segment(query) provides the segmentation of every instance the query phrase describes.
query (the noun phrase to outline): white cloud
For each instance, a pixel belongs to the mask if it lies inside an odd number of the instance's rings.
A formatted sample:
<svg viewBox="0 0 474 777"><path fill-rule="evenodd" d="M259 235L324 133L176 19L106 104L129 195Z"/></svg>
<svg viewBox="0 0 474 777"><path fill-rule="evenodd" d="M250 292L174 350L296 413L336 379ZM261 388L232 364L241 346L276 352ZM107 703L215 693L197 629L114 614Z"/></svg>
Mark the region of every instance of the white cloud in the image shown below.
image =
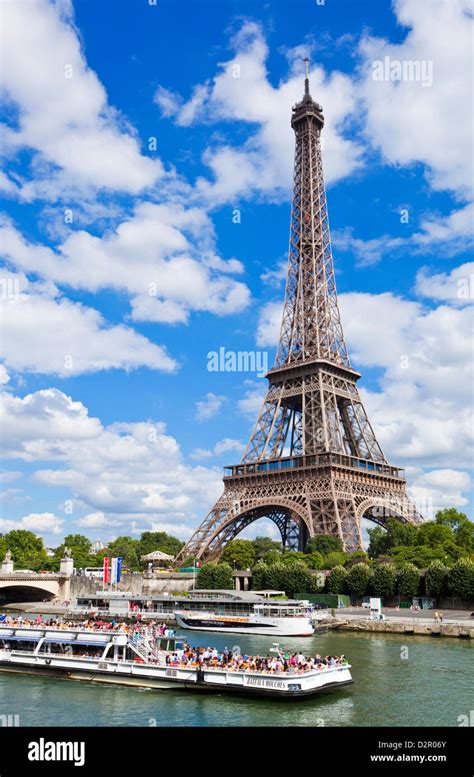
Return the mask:
<svg viewBox="0 0 474 777"><path fill-rule="evenodd" d="M0 384L4 385L10 381L10 377L4 365L0 363Z"/></svg>
<svg viewBox="0 0 474 777"><path fill-rule="evenodd" d="M469 262L455 268L451 272L447 273L430 274L426 267L422 268L417 272L415 290L417 294L424 297L460 305L471 304L474 300L474 262Z"/></svg>
<svg viewBox="0 0 474 777"><path fill-rule="evenodd" d="M472 236L474 220L474 205L470 203L444 216L432 213L423 218L417 231L408 237L393 237L387 234L371 239L363 239L355 237L350 227L332 232L332 244L341 251L350 252L355 256L360 266L367 266L378 263L386 254L405 255L409 253L416 254L431 252L437 252L442 248L445 256L451 256L467 249L472 243Z"/></svg>
<svg viewBox="0 0 474 777"><path fill-rule="evenodd" d="M469 495L471 488L471 476L466 472L450 469L439 469L426 472L413 479L409 488L410 494L417 504L426 504L433 518L436 512L447 507L453 507L461 509L469 503Z"/></svg>
<svg viewBox="0 0 474 777"><path fill-rule="evenodd" d="M240 413L255 422L261 409L266 392L267 386L266 382L262 381L259 385L251 381L245 381L245 384L249 386L249 388L245 390L244 396L237 402L237 406Z"/></svg>
<svg viewBox="0 0 474 777"><path fill-rule="evenodd" d="M268 48L259 25L253 22L245 22L231 42L236 54L232 59L222 64L222 69L212 81L195 87L191 99L185 103L177 96L160 87L155 97L167 116L174 115L177 123L188 126L199 122L220 121L243 122L249 126L251 135L240 147L223 143L208 147L203 158L213 174L213 183L203 178L197 179L196 192L212 203L221 203L256 191L272 196L277 193L286 195L291 186L294 137L290 124L290 107L303 97L303 76L293 72L275 88L268 79L265 65L268 55ZM350 78L336 71L329 75L320 67L314 67L311 72L311 90L316 99L323 105L326 121L324 133L324 158L326 183L330 184L354 171L361 163L361 149L356 142L344 138L342 126L349 113L355 108L356 99Z"/></svg>
<svg viewBox="0 0 474 777"><path fill-rule="evenodd" d="M6 286L10 283L14 293L1 295L0 306L2 325L2 336L0 344L0 354L7 368L16 371L26 371L60 375L64 377L113 368L132 369L143 366L168 372L176 370L176 362L168 355L163 347L156 345L130 328L122 325L109 326L98 311L62 297L51 285L28 282L25 276L9 274L3 270L2 279Z"/></svg>
<svg viewBox="0 0 474 777"><path fill-rule="evenodd" d="M135 531L163 522L175 525L176 531L182 526L196 526L222 491L221 472L210 468L185 466L179 446L175 439L166 433L165 425L159 422L119 423L104 427L97 418L91 418L82 402L76 402L56 388L32 393L22 398L7 394L3 395L1 425L6 442L6 458L20 459L39 466L40 462L51 462L55 468L35 469L33 477L37 483L70 490L73 503L87 512L76 521L85 528L100 528L104 526L119 526Z"/></svg>
<svg viewBox="0 0 474 777"><path fill-rule="evenodd" d="M233 258L227 262L216 256L214 228L207 214L201 208L187 208L174 204L139 203L133 215L100 238L84 230L73 231L55 251L45 245L29 243L7 219L0 226L2 253L6 260L25 272L32 272L61 285L97 292L102 289L125 291L131 296L132 319L170 323L187 322L190 310L199 310L224 315L240 311L248 305L251 296L246 285L229 277L229 273L241 273L242 264ZM87 272L84 272L84 257L87 257Z"/></svg>
<svg viewBox="0 0 474 777"><path fill-rule="evenodd" d="M200 421L207 420L217 415L226 399L226 396L217 395L212 392L207 392L205 399L199 401L195 403L196 411L196 418Z"/></svg>
<svg viewBox="0 0 474 777"><path fill-rule="evenodd" d="M3 128L3 143L9 155L29 148L35 152L34 170L41 169L40 178L22 187L22 196L27 199L51 194L54 189L69 189L83 186L136 193L153 184L163 173L161 162L143 156L135 133L116 109L108 104L106 91L96 75L87 65L73 18L72 3L31 0L27 2L2 2L2 18L4 29L2 40L2 66L3 92L8 107L14 107L16 123Z"/></svg>
<svg viewBox="0 0 474 777"><path fill-rule="evenodd" d="M387 162L406 166L420 162L426 165L430 185L436 189L448 189L460 196L471 197L472 185L472 114L467 107L471 104L472 86L472 18L470 0L432 0L428 14L425 4L415 0L396 0L393 5L398 22L409 30L401 43L394 43L366 34L360 43L359 52L363 61L359 91L366 110L366 133L371 143L380 149ZM433 67L433 84L425 87L421 80L374 80L373 61L383 61L384 57L403 62L431 62Z"/></svg>
<svg viewBox="0 0 474 777"><path fill-rule="evenodd" d="M259 317L257 326L256 341L260 347L275 346L278 342L281 326L283 307L283 302L268 302L262 306L259 312Z"/></svg>
<svg viewBox="0 0 474 777"><path fill-rule="evenodd" d="M194 460L201 460L221 456L225 453L234 451L240 454L243 450L245 446L238 440L230 438L225 438L217 442L214 446L212 450L200 448L194 449L189 455L190 458Z"/></svg>
<svg viewBox="0 0 474 777"><path fill-rule="evenodd" d="M43 513L31 513L17 520L0 519L0 530L4 533L14 530L22 529L31 531L42 536L49 534L57 535L61 533L63 529L63 519L49 512Z"/></svg>

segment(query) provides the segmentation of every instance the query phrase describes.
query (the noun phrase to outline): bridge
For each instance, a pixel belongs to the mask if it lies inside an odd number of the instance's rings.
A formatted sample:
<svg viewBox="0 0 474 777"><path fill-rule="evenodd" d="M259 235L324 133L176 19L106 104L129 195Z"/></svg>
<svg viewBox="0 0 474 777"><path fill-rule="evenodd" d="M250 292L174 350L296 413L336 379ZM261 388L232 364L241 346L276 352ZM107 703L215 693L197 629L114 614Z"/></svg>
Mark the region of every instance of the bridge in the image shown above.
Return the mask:
<svg viewBox="0 0 474 777"><path fill-rule="evenodd" d="M62 602L70 599L71 585L71 579L73 572L73 559L65 553L60 563L60 569L58 573L51 572L39 573L14 570L10 552L7 553L0 569L0 604L12 603L23 601L52 601L56 599Z"/></svg>
<svg viewBox="0 0 474 777"><path fill-rule="evenodd" d="M9 574L0 574L0 605L11 602L30 601L52 601L56 599L63 601L70 599L70 577L58 573L38 574L13 573Z"/></svg>

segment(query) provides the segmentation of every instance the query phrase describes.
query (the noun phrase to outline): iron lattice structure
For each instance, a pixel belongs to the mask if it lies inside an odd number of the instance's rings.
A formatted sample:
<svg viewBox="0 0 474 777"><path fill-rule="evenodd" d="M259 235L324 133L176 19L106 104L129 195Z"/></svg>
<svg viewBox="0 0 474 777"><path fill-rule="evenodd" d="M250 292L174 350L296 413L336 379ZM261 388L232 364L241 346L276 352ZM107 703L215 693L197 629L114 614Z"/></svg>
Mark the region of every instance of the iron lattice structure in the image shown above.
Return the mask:
<svg viewBox="0 0 474 777"><path fill-rule="evenodd" d="M279 528L284 546L294 549L303 549L309 537L319 533L340 536L347 551L362 548L361 521L364 516L384 526L388 516L418 524L422 519L407 496L403 470L389 465L377 440L360 397L356 384L360 376L351 366L341 324L334 273L321 153L320 137L324 122L321 106L311 98L306 74L304 98L293 109L291 122L296 138L287 284L278 349L274 366L267 375L269 386L263 405L240 464L228 468L224 480L224 493L180 553L179 559L190 557L209 559L218 554L225 544L255 520L264 517L271 519Z"/></svg>

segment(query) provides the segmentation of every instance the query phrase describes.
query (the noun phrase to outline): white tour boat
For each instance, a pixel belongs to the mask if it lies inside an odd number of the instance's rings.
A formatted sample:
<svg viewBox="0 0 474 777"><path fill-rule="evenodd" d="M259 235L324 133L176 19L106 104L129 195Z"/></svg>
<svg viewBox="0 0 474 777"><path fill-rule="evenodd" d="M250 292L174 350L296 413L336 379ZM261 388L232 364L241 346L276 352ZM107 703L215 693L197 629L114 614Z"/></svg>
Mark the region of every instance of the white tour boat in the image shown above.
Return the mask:
<svg viewBox="0 0 474 777"><path fill-rule="evenodd" d="M174 615L177 623L182 629L276 636L311 636L315 633L311 615L311 608L308 601L299 601L283 600L255 604L251 613L244 615L226 615L210 612L179 610L175 610Z"/></svg>
<svg viewBox="0 0 474 777"><path fill-rule="evenodd" d="M134 635L123 632L67 627L0 625L0 671L60 677L69 679L152 689L167 689L227 692L268 696L276 698L299 698L340 687L353 682L348 661L319 669L262 671L246 669L242 670L230 666L188 665L179 662L186 646L183 637L155 637L150 629ZM281 655L277 644L271 651Z"/></svg>

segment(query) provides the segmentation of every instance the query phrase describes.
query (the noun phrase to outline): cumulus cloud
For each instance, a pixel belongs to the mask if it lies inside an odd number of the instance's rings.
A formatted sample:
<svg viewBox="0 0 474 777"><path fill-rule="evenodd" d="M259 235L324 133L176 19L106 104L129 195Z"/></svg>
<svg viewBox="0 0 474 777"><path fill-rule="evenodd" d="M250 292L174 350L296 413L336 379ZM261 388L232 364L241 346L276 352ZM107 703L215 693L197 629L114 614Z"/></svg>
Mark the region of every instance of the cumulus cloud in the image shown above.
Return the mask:
<svg viewBox="0 0 474 777"><path fill-rule="evenodd" d="M32 272L63 286L97 292L105 288L129 293L132 309L131 318L137 321L160 321L166 323L187 322L190 311L199 310L224 315L239 311L246 307L250 299L250 292L245 284L232 278L229 274L242 272L242 264L233 258L227 262L216 255L214 230L211 220L202 208L185 208L176 204L139 203L131 217L119 224L116 229L98 237L84 230L73 231L55 251L45 245L28 242L9 220L4 219L0 229L3 256L9 262L25 272ZM87 257L88 272L84 272L84 257Z"/></svg>
<svg viewBox="0 0 474 777"><path fill-rule="evenodd" d="M217 395L212 392L208 392L203 400L198 401L195 405L196 409L196 417L198 421L208 420L219 413L223 404L226 400L226 396Z"/></svg>
<svg viewBox="0 0 474 777"><path fill-rule="evenodd" d="M98 419L90 416L85 406L55 388L30 393L23 398L5 394L2 398L0 423L7 443L6 457L12 460L19 459L42 468L34 468L34 481L44 485L69 489L74 502L87 512L77 518L78 525L89 528L118 525L139 530L163 521L174 526L176 533L180 526L192 526L201 520L222 489L221 472L208 468L185 465L178 442L166 432L165 424L159 422L117 423L104 427ZM55 467L44 468L44 462L51 462Z"/></svg>
<svg viewBox="0 0 474 777"><path fill-rule="evenodd" d="M196 185L197 194L212 203L222 202L259 192L272 196L279 193L286 196L291 186L294 136L290 126L290 106L302 98L303 76L301 72L295 74L294 69L275 87L271 84L266 71L268 48L261 29L255 22L246 21L230 42L235 52L233 58L222 64L220 72L211 80L195 87L189 101L185 102L178 96L160 86L154 98L166 116L174 116L177 124L189 126L202 122L217 121L241 122L249 127L249 137L239 146L224 142L208 146L202 158L211 170L213 181L200 177ZM324 159L326 183L330 184L353 172L361 163L362 149L356 142L345 137L343 131L344 121L354 108L356 99L350 78L336 71L328 75L321 66L311 69L311 89L316 99L323 105L326 121L324 133Z"/></svg>
<svg viewBox="0 0 474 777"><path fill-rule="evenodd" d="M42 513L31 513L17 520L11 519L0 519L0 530L4 533L14 530L22 529L30 531L41 536L52 534L53 535L61 534L63 527L63 519L49 512Z"/></svg>
<svg viewBox="0 0 474 777"><path fill-rule="evenodd" d="M0 295L0 310L2 326L2 337L0 343L0 356L3 360L2 374L5 379L5 368L20 372L26 371L59 375L65 377L113 368L132 369L145 366L154 369L172 372L177 368L177 363L169 356L164 348L155 344L129 327L123 325L109 326L97 310L78 303L74 303L60 294L52 285L29 282L24 274L14 275L2 270L2 280L6 289L10 289L11 293Z"/></svg>
<svg viewBox="0 0 474 777"><path fill-rule="evenodd" d="M94 71L88 67L74 22L72 5L70 1L29 0L29 2L2 2L2 18L4 29L2 40L2 67L3 97L12 119L2 130L4 150L11 156L26 149L33 152L34 169L43 171L36 179L21 186L21 196L29 199L80 186L136 193L156 182L163 172L162 164L143 155L135 132L117 110L108 104L106 91Z"/></svg>
<svg viewBox="0 0 474 777"><path fill-rule="evenodd" d="M472 90L471 69L473 22L469 0L432 0L428 14L424 5L416 0L396 0L393 5L398 22L409 30L402 41L396 44L366 33L361 40L359 50L362 61L359 93L363 101L366 112L365 130L370 143L379 149L389 163L407 166L421 162L425 164L430 185L436 189L447 189L461 196L470 197L472 192L472 117L466 107L470 105ZM373 63L383 61L386 56L390 61L409 62L431 62L433 70L432 84L423 85L422 80L376 80Z"/></svg>
<svg viewBox="0 0 474 777"><path fill-rule="evenodd" d="M238 440L231 438L225 438L217 442L214 446L212 450L200 448L194 449L189 455L190 458L194 460L199 460L222 456L224 453L233 452L241 453L245 446Z"/></svg>
<svg viewBox="0 0 474 777"><path fill-rule="evenodd" d="M428 268L424 267L417 272L415 288L416 293L423 297L459 305L473 304L474 298L474 262L468 262L446 273L438 273L431 274Z"/></svg>

